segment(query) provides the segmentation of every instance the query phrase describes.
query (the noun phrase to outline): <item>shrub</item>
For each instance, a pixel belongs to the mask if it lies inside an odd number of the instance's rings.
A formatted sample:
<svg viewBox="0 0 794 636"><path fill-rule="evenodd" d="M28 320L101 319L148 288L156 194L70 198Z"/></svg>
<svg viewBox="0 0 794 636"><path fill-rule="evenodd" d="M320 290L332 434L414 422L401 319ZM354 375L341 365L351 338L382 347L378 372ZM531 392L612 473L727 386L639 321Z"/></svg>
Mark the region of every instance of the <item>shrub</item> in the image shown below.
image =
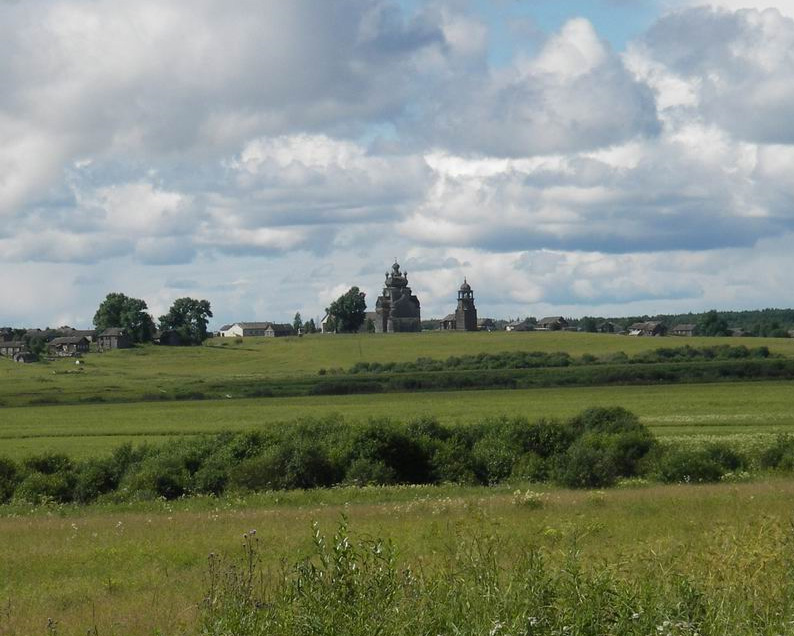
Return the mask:
<svg viewBox="0 0 794 636"><path fill-rule="evenodd" d="M538 454L533 452L529 452L518 457L513 466L510 477L513 479L534 482L543 482L547 480L549 476L550 468L547 460Z"/></svg>
<svg viewBox="0 0 794 636"><path fill-rule="evenodd" d="M11 499L17 486L21 480L19 468L10 458L0 457L0 503L4 503Z"/></svg>
<svg viewBox="0 0 794 636"><path fill-rule="evenodd" d="M476 442L471 452L471 457L474 463L474 470L482 483L494 484L502 481L512 474L514 465L520 455L520 450L503 437L495 435L488 435Z"/></svg>
<svg viewBox="0 0 794 636"><path fill-rule="evenodd" d="M352 485L362 486L367 485L385 485L397 483L397 475L393 469L380 460L374 460L367 458L360 457L353 460L349 466L345 476L345 482Z"/></svg>
<svg viewBox="0 0 794 636"><path fill-rule="evenodd" d="M125 484L131 492L143 498L150 498L163 497L167 499L175 499L187 493L190 482L190 476L181 458L176 455L163 452L146 458L125 480Z"/></svg>
<svg viewBox="0 0 794 636"><path fill-rule="evenodd" d="M695 449L673 448L663 453L658 460L656 475L661 481L669 483L690 483L713 482L719 481L722 476L726 471L717 460L710 456L706 449Z"/></svg>
<svg viewBox="0 0 794 636"><path fill-rule="evenodd" d="M554 475L557 482L565 486L573 488L595 488L613 485L619 475L614 459L614 454L610 438L604 434L592 433L587 433L572 444L569 448L558 460Z"/></svg>
<svg viewBox="0 0 794 636"><path fill-rule="evenodd" d="M70 458L64 454L48 452L46 453L29 457L24 460L24 467L29 471L36 472L49 475L68 471L72 469L72 462Z"/></svg>
<svg viewBox="0 0 794 636"><path fill-rule="evenodd" d="M13 497L36 505L49 502L64 503L72 501L75 482L74 473L68 472L49 473L35 472L29 473L17 487Z"/></svg>

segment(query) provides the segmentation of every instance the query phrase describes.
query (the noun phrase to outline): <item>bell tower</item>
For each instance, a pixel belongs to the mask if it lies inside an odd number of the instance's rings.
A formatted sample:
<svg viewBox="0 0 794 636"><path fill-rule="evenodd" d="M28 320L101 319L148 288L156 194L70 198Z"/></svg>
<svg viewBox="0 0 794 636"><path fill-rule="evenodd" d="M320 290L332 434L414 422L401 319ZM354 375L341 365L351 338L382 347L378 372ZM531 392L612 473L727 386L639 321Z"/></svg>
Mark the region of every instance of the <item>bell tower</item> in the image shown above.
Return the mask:
<svg viewBox="0 0 794 636"><path fill-rule="evenodd" d="M455 329L459 331L477 331L477 316L473 292L471 287L464 277L464 283L459 287L457 308L455 312Z"/></svg>

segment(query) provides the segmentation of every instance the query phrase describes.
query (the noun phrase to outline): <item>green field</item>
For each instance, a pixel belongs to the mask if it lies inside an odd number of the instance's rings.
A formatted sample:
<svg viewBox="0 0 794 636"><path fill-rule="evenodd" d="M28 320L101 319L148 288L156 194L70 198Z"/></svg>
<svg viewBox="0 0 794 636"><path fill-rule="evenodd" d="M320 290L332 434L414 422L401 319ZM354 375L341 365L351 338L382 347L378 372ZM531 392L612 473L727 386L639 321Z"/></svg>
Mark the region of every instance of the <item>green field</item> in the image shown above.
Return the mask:
<svg viewBox="0 0 794 636"><path fill-rule="evenodd" d="M702 593L752 595L761 609L786 575L787 556L783 549L794 509L794 481L771 481L731 486L672 486L610 491L603 493L545 490L547 503L539 509L514 505L513 486L489 489L444 487L339 489L301 493L272 493L241 499L196 499L112 507L52 508L29 512L9 508L10 517L0 518L0 635L46 634L47 618L57 621L57 635L105 634L109 635L194 634L197 609L206 588L207 557L211 552L238 556L242 534L256 528L264 567L272 578L279 570L282 559L291 564L310 552L311 540L310 522L317 520L325 532L332 533L344 512L355 535L391 537L399 549L399 563L425 569L467 536L497 536L508 551L524 545L540 546L552 565L574 546L586 568L611 569L628 578L654 572L674 580L682 576L693 577Z"/></svg>
<svg viewBox="0 0 794 636"><path fill-rule="evenodd" d="M321 369L347 369L357 362L409 362L421 357L443 359L455 355L510 351L563 351L575 356L586 354L605 356L622 350L629 355L661 347L731 345L766 346L775 353L794 358L794 339L688 338L634 338L603 334L545 332L441 333L415 334L314 335L302 338L249 338L238 344L232 339L213 339L203 347L181 348L145 346L132 349L85 356L83 365L78 366L70 359L31 365L18 365L0 357L0 405L13 406L57 402L155 400L172 398L180 393L199 392L207 385L257 383L266 388L268 379L315 377Z"/></svg>
<svg viewBox="0 0 794 636"><path fill-rule="evenodd" d="M2 454L18 457L45 450L56 450L81 458L108 451L125 442L159 442L175 436L258 428L281 424L305 417L321 417L338 413L350 421L384 417L404 421L418 416L431 415L446 423L468 423L499 415L520 415L529 418L570 416L588 407L620 405L634 412L659 436L752 436L794 431L794 385L787 382L759 382L755 383L594 387L588 388L481 391L226 400L0 408L0 446Z"/></svg>
<svg viewBox="0 0 794 636"><path fill-rule="evenodd" d="M21 502L0 507L0 636L39 634L195 634L198 603L205 591L208 553L237 554L242 534L255 528L261 543L263 563L272 576L282 562L294 562L309 552L313 519L330 533L345 513L356 535L391 537L400 549L401 562L427 568L465 536L498 536L505 546L538 545L554 565L574 543L589 569L607 568L626 578L651 572L694 577L705 593L753 593L763 613L791 558L783 548L794 509L794 480L758 476L758 482L709 486L650 486L595 493L531 486L548 494L541 509L516 506L514 490L531 487L520 483L488 488L448 486L428 487L349 488L116 504L32 507ZM421 356L442 359L455 355L522 350L605 356L618 351L632 354L664 346L763 345L784 356L794 358L794 340L637 338L571 333L432 334L339 336L212 342L200 348L141 348L85 357L83 366L67 360L34 365L16 365L0 358L0 454L18 458L52 449L80 458L103 454L126 441L159 443L180 436L285 425L298 419L338 414L350 421L385 417L399 422L426 415L463 425L496 416L568 417L588 407L620 405L636 413L661 440L700 441L718 437L746 447L782 432L794 433L794 382L780 381L410 393L215 400L158 400L214 383L317 377L320 369L348 368L359 361L408 362ZM48 633L47 618L57 621Z"/></svg>

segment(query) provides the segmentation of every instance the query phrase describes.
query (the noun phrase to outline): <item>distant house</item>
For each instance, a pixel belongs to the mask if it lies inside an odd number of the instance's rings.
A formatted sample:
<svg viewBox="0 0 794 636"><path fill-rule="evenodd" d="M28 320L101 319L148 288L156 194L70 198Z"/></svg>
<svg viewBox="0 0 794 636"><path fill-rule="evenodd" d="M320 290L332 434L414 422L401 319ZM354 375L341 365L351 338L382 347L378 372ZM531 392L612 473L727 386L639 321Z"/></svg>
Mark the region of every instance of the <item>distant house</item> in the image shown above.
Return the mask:
<svg viewBox="0 0 794 636"><path fill-rule="evenodd" d="M751 335L751 334L745 331L744 329L740 328L733 328L729 329L729 335L733 337L743 337Z"/></svg>
<svg viewBox="0 0 794 636"><path fill-rule="evenodd" d="M569 323L561 316L554 316L550 317L546 317L538 321L537 325L537 329L542 330L562 330L568 327Z"/></svg>
<svg viewBox="0 0 794 636"><path fill-rule="evenodd" d="M364 320L362 324L359 329L359 333L369 333L369 325L371 322L373 331L375 327L376 321L378 320L378 316L377 312L374 311L370 312L365 312Z"/></svg>
<svg viewBox="0 0 794 636"><path fill-rule="evenodd" d="M4 342L0 342L0 355L7 356L12 356L20 352L25 351L29 348L26 343L21 341L6 341Z"/></svg>
<svg viewBox="0 0 794 636"><path fill-rule="evenodd" d="M220 333L222 337L253 337L257 336L261 337L266 335L265 331L271 323L267 322L238 322L226 326L227 328L221 328Z"/></svg>
<svg viewBox="0 0 794 636"><path fill-rule="evenodd" d="M48 354L65 357L89 352L90 343L86 337L68 336L70 337L59 337L54 339L47 344Z"/></svg>
<svg viewBox="0 0 794 636"><path fill-rule="evenodd" d="M505 331L511 332L516 331L530 331L534 330L534 326L526 319L523 320L510 322L505 327Z"/></svg>
<svg viewBox="0 0 794 636"><path fill-rule="evenodd" d="M0 329L0 342L8 342L14 340L14 334L12 329L8 328Z"/></svg>
<svg viewBox="0 0 794 636"><path fill-rule="evenodd" d="M324 334L327 333L334 333L334 327L333 329L334 322L331 315L327 312L322 319L320 323L320 332Z"/></svg>
<svg viewBox="0 0 794 636"><path fill-rule="evenodd" d="M449 314L442 319L439 324L439 328L442 330L456 330L456 317L454 313L453 314Z"/></svg>
<svg viewBox="0 0 794 636"><path fill-rule="evenodd" d="M97 347L99 351L107 351L115 349L131 348L132 344L132 340L126 331L120 328L108 328L97 336Z"/></svg>
<svg viewBox="0 0 794 636"><path fill-rule="evenodd" d="M19 363L31 363L37 361L37 356L33 353L29 351L21 351L16 353L12 357L13 361Z"/></svg>
<svg viewBox="0 0 794 636"><path fill-rule="evenodd" d="M477 320L477 329L481 331L492 331L496 328L495 321L491 318L481 318Z"/></svg>
<svg viewBox="0 0 794 636"><path fill-rule="evenodd" d="M670 330L670 334L674 336L679 336L690 337L694 336L698 325L692 324L680 324L675 326Z"/></svg>
<svg viewBox="0 0 794 636"><path fill-rule="evenodd" d="M264 334L267 337L284 337L297 335L293 325L285 323L269 323Z"/></svg>
<svg viewBox="0 0 794 636"><path fill-rule="evenodd" d="M96 337L96 330L90 330L78 329L67 326L62 326L64 327L59 327L57 331L61 333L65 336L74 337L85 337L89 342L89 343L94 341Z"/></svg>
<svg viewBox="0 0 794 636"><path fill-rule="evenodd" d="M655 321L647 321L645 322L640 322L630 325L627 330L629 336L665 336L667 329L661 322Z"/></svg>
<svg viewBox="0 0 794 636"><path fill-rule="evenodd" d="M608 321L598 324L595 330L599 333L615 333L616 329L614 323Z"/></svg>

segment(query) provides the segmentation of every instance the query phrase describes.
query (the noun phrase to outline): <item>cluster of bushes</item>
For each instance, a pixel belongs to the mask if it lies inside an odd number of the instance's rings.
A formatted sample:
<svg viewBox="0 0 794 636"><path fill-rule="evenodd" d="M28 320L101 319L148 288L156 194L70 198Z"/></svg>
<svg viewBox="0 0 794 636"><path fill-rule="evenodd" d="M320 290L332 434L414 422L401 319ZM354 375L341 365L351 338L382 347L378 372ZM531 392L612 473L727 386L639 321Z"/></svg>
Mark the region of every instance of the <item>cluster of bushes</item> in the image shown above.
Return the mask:
<svg viewBox="0 0 794 636"><path fill-rule="evenodd" d="M692 359L684 364L679 361L669 361L664 363L640 364L628 361L624 363L575 365L543 368L420 371L399 373L347 374L315 381L312 385L306 385L303 393L323 395L386 392L443 391L474 389L510 389L667 383L690 383L782 379L794 379L794 359L748 357L721 359Z"/></svg>
<svg viewBox="0 0 794 636"><path fill-rule="evenodd" d="M527 352L519 351L495 353L481 353L472 355L452 356L444 360L423 357L411 362L358 362L347 371L351 374L369 373L374 374L390 373L433 372L456 370L525 369L564 367L575 365L610 364L621 363L646 364L672 362L706 361L713 360L762 359L770 357L770 350L766 347L749 348L744 346L723 345L702 347L687 346L662 348L636 354L631 357L622 352L618 352L601 359L588 353L576 358L565 352ZM323 369L320 374L325 375L327 371Z"/></svg>
<svg viewBox="0 0 794 636"><path fill-rule="evenodd" d="M564 422L518 418L489 419L470 426L445 426L430 418L421 418L404 425L385 420L351 424L339 418L302 421L265 432L223 433L174 442L160 447L123 445L106 457L77 462L61 454L36 455L18 463L0 457L0 502L15 500L37 503L49 501L88 503L101 498L116 500L163 498L171 499L192 494L221 494L226 491L250 491L311 488L341 485L458 483L463 484L494 484L506 481L552 482L572 488L608 487L621 478L646 477L668 482L716 481L726 474L744 471L750 466L748 458L722 444L712 444L699 449L662 447L632 413L617 407L589 409ZM794 469L794 439L782 438L761 457L760 467Z"/></svg>

